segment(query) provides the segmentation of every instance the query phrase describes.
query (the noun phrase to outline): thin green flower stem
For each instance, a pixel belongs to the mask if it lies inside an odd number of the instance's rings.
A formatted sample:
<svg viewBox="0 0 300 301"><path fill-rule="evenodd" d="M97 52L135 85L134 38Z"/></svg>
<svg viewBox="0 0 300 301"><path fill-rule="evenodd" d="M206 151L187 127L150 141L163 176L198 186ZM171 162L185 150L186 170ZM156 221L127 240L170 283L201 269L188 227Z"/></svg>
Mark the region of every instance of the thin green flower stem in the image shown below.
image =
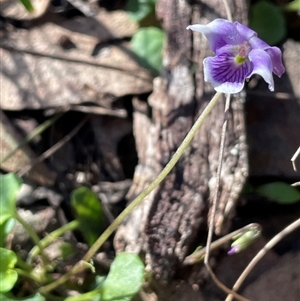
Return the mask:
<svg viewBox="0 0 300 301"><path fill-rule="evenodd" d="M251 224L245 226L237 230L226 235L211 243L210 248L211 251L219 248L226 243L232 240L236 235L241 234L250 230L255 230L259 232L261 232L261 227L260 225L255 223L251 223ZM205 247L197 251L186 257L184 261L183 262L184 265L192 265L197 263L204 259L204 257L207 251L207 247Z"/></svg>
<svg viewBox="0 0 300 301"><path fill-rule="evenodd" d="M178 148L171 159L160 173L151 184L136 197L116 218L97 240L94 244L84 256L82 260L89 261L97 251L109 237L118 227L122 222L134 209L136 207L141 204L145 197L147 196L163 181L173 168L189 145L194 137L196 133L203 123L206 118L218 101L222 94L217 92L205 108L201 115L198 118L181 144Z"/></svg>
<svg viewBox="0 0 300 301"><path fill-rule="evenodd" d="M217 92L210 101L205 108L194 124L185 138L171 159L160 173L151 184L136 197L116 218L110 225L95 242L81 260L89 261L97 251L109 237L118 227L122 222L134 209L136 207L141 204L145 197L151 193L165 178L173 168L189 145L198 130L201 126L220 98L222 93ZM70 271L58 279L54 282L40 288L40 292L46 293L50 291L60 285L64 283L75 273L74 269L81 270L76 264Z"/></svg>
<svg viewBox="0 0 300 301"><path fill-rule="evenodd" d="M37 136L42 133L49 127L55 123L64 113L60 113L53 116L53 117L47 120L37 127L29 134L27 135L25 139L21 141L15 149L14 149L3 158L0 161L0 165L1 165L7 160L12 157L15 153L25 145L27 144L33 139Z"/></svg>
<svg viewBox="0 0 300 301"><path fill-rule="evenodd" d="M246 278L253 269L257 264L265 255L271 249L286 236L294 231L298 228L300 227L300 218L295 221L289 225L276 235L263 247L251 261L240 276L234 285L232 289L235 293L238 290ZM233 297L232 294L229 294L226 299L225 301L231 301Z"/></svg>
<svg viewBox="0 0 300 301"><path fill-rule="evenodd" d="M39 288L37 291L38 292L43 295L45 295L49 293L52 290L68 281L70 277L78 273L80 273L82 272L89 267L91 267L91 264L89 264L85 261L80 260L77 264L74 265L74 267L55 281Z"/></svg>
<svg viewBox="0 0 300 301"><path fill-rule="evenodd" d="M41 240L40 239L40 244L43 249L50 245L53 242L59 237L61 237L64 233L77 229L79 226L79 222L76 220L74 220L48 234L46 237ZM32 259L40 253L40 249L38 246L34 246L29 253L28 256L27 262L30 263L32 262Z"/></svg>
<svg viewBox="0 0 300 301"><path fill-rule="evenodd" d="M40 242L40 240L35 231L29 225L19 214L15 214L14 218L23 226L28 233L32 240L35 244L36 245L37 245L40 250L41 256L44 263L45 265L48 261L43 251L43 248Z"/></svg>

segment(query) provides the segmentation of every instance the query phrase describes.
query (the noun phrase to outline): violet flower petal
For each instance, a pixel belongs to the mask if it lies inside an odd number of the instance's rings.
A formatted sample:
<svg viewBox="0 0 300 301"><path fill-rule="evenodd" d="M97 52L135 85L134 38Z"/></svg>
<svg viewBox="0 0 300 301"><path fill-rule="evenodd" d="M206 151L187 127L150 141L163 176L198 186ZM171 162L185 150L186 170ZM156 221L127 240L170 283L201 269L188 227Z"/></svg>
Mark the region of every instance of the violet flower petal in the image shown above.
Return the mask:
<svg viewBox="0 0 300 301"><path fill-rule="evenodd" d="M285 71L285 67L283 66L282 59L282 55L281 50L277 47L271 47L265 50L270 56L272 61L273 67L273 73L277 75L279 77L283 76L282 75Z"/></svg>
<svg viewBox="0 0 300 301"><path fill-rule="evenodd" d="M214 53L220 48L226 45L238 45L244 42L245 38L241 36L235 25L227 20L223 19L215 19L215 20L206 25L197 24L188 26L187 29L191 29L191 30L199 32L205 35L208 40L210 47Z"/></svg>
<svg viewBox="0 0 300 301"><path fill-rule="evenodd" d="M250 46L251 44L252 49L262 49L266 51L270 56L272 61L273 67L272 71L279 77L285 72L285 69L282 62L282 55L281 50L277 47L272 47L270 46L265 42L257 37L254 37L249 40Z"/></svg>
<svg viewBox="0 0 300 301"><path fill-rule="evenodd" d="M265 50L271 47L270 45L269 45L265 42L256 36L253 36L252 38L247 41L251 44L252 49L260 49Z"/></svg>
<svg viewBox="0 0 300 301"><path fill-rule="evenodd" d="M253 49L249 54L249 59L252 63L253 64L253 68L252 72L249 77L250 77L254 74L258 74L262 76L265 81L270 85L268 86L270 91L274 91L274 84L273 77L272 73L273 67L272 61L270 56L266 51L259 49Z"/></svg>
<svg viewBox="0 0 300 301"><path fill-rule="evenodd" d="M245 80L255 74L260 74L268 84L270 90L274 91L273 73L280 77L285 71L282 61L282 54L280 49L276 47L272 47L262 40L257 37L257 33L251 29L238 22L232 23L224 19L217 19L206 25L197 24L188 26L187 28L204 34L208 40L210 47L217 56L207 58L203 61L204 67L204 77L205 81L210 82L216 91L226 93L237 93L241 91L244 86Z"/></svg>
<svg viewBox="0 0 300 301"><path fill-rule="evenodd" d="M230 53L225 52L213 57L209 57L203 60L204 68L204 80L211 83L217 92L228 93L238 93L243 89L244 85L245 79L249 77L253 69L251 61L247 61L243 64L239 65L234 62L234 56L230 55Z"/></svg>
<svg viewBox="0 0 300 301"><path fill-rule="evenodd" d="M236 22L233 23L236 27L241 36L243 36L247 41L251 39L251 38L255 36L256 38L257 34L257 33L251 29L244 25L236 21Z"/></svg>

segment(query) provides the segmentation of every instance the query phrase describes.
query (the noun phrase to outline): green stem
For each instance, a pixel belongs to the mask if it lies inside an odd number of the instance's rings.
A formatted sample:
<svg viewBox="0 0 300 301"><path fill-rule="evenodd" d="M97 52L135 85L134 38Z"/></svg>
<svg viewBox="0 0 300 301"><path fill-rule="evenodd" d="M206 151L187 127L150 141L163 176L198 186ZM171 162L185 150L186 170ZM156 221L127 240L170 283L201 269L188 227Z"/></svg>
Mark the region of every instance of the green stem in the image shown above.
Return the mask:
<svg viewBox="0 0 300 301"><path fill-rule="evenodd" d="M50 245L56 238L60 237L65 233L68 231L71 231L79 227L79 222L76 220L75 220L55 230L49 234L44 238L41 241L40 239L40 244L43 249ZM32 259L40 253L40 249L38 246L34 246L30 252L29 252L27 261L30 263L32 262Z"/></svg>
<svg viewBox="0 0 300 301"><path fill-rule="evenodd" d="M14 217L25 229L31 238L33 242L37 245L40 251L42 259L45 265L48 261L44 253L43 252L43 248L40 242L40 240L36 233L22 217L18 214L17 213Z"/></svg>
<svg viewBox="0 0 300 301"><path fill-rule="evenodd" d="M103 244L109 237L118 227L122 222L134 209L136 207L141 204L145 197L151 193L165 178L167 176L178 161L191 142L195 135L198 130L201 126L220 98L222 93L217 92L210 101L205 108L202 113L198 118L181 144L171 159L160 173L151 184L136 197L116 218L110 225L102 234L91 247L81 260L85 261L89 261ZM81 270L77 263L70 271L58 279L54 282L47 285L43 287L38 290L42 293L46 293L67 281L71 275L76 274L75 270Z"/></svg>
<svg viewBox="0 0 300 301"><path fill-rule="evenodd" d="M32 280L33 281L38 284L41 282L41 279L36 277L32 272L30 272L17 268L13 269L18 273L19 276L22 276Z"/></svg>
<svg viewBox="0 0 300 301"><path fill-rule="evenodd" d="M17 266L21 268L21 269L25 271L30 272L32 271L32 266L30 265L21 258L18 253L15 253L17 257Z"/></svg>
<svg viewBox="0 0 300 301"><path fill-rule="evenodd" d="M91 265L84 261L80 260L70 271L63 275L55 281L38 289L38 292L43 295L47 294L52 290L68 281L71 276L84 271L85 269L90 268L91 268Z"/></svg>

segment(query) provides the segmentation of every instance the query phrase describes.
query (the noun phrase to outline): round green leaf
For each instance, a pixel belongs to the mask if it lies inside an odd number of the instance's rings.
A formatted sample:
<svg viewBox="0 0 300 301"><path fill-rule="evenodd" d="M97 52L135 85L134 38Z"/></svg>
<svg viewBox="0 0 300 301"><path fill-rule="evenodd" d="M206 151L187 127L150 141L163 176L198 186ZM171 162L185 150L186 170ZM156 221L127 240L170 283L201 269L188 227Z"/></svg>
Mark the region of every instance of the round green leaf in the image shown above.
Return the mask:
<svg viewBox="0 0 300 301"><path fill-rule="evenodd" d="M21 185L21 179L16 175L12 173L9 173L5 175L0 175L0 224L4 223L4 222L10 218L15 216L16 212L16 201L17 195Z"/></svg>
<svg viewBox="0 0 300 301"><path fill-rule="evenodd" d="M257 188L257 193L271 200L281 204L292 204L297 202L300 201L300 192L294 187L293 187L286 183L282 182L273 182L261 186Z"/></svg>
<svg viewBox="0 0 300 301"><path fill-rule="evenodd" d="M146 28L142 28L137 31L133 36L131 42L131 46L134 53L138 56L140 60L140 64L146 68L159 72L162 70L162 53L163 45L165 38L165 33L161 29L154 27L148 27Z"/></svg>
<svg viewBox="0 0 300 301"><path fill-rule="evenodd" d="M105 226L105 217L102 209L102 205L99 199L93 191L86 187L81 187L71 192L71 206L75 209L76 215L76 219L80 224L79 228L88 244L92 245L101 233L102 233Z"/></svg>
<svg viewBox="0 0 300 301"><path fill-rule="evenodd" d="M250 15L250 27L258 33L259 38L265 41L270 45L274 45L278 43L285 37L286 33L286 25L285 20L280 8L276 5L270 2L262 0L251 6Z"/></svg>
<svg viewBox="0 0 300 301"><path fill-rule="evenodd" d="M14 286L16 282L18 277L17 273L14 269L15 263L16 265L17 259L16 254L12 251L7 249L1 248L0 249L0 292L9 292Z"/></svg>
<svg viewBox="0 0 300 301"><path fill-rule="evenodd" d="M139 290L143 282L144 276L144 266L140 258L135 254L125 252L118 254L111 265L110 271L103 285L102 290L102 296L101 301L109 301L130 300Z"/></svg>

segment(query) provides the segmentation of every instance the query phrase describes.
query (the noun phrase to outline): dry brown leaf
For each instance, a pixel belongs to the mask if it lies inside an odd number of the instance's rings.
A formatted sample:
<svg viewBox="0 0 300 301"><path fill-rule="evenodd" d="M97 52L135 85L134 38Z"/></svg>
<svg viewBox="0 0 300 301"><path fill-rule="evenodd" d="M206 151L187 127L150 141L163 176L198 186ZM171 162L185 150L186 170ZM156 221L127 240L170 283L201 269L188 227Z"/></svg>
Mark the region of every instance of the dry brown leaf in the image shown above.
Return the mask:
<svg viewBox="0 0 300 301"><path fill-rule="evenodd" d="M90 102L97 103L106 93L118 97L130 94L138 94L152 91L152 74L138 65L129 49L129 43L125 42L116 45L100 48L98 43L122 36L133 31L134 27L128 31L120 30L123 18L119 16L118 20L111 23L116 25L109 28L102 24L108 23L108 19L100 13L97 18L78 18L58 25L50 23L28 30L17 30L6 35L1 42L2 67L0 76L2 77L2 95L1 108L7 110L38 109Z"/></svg>

